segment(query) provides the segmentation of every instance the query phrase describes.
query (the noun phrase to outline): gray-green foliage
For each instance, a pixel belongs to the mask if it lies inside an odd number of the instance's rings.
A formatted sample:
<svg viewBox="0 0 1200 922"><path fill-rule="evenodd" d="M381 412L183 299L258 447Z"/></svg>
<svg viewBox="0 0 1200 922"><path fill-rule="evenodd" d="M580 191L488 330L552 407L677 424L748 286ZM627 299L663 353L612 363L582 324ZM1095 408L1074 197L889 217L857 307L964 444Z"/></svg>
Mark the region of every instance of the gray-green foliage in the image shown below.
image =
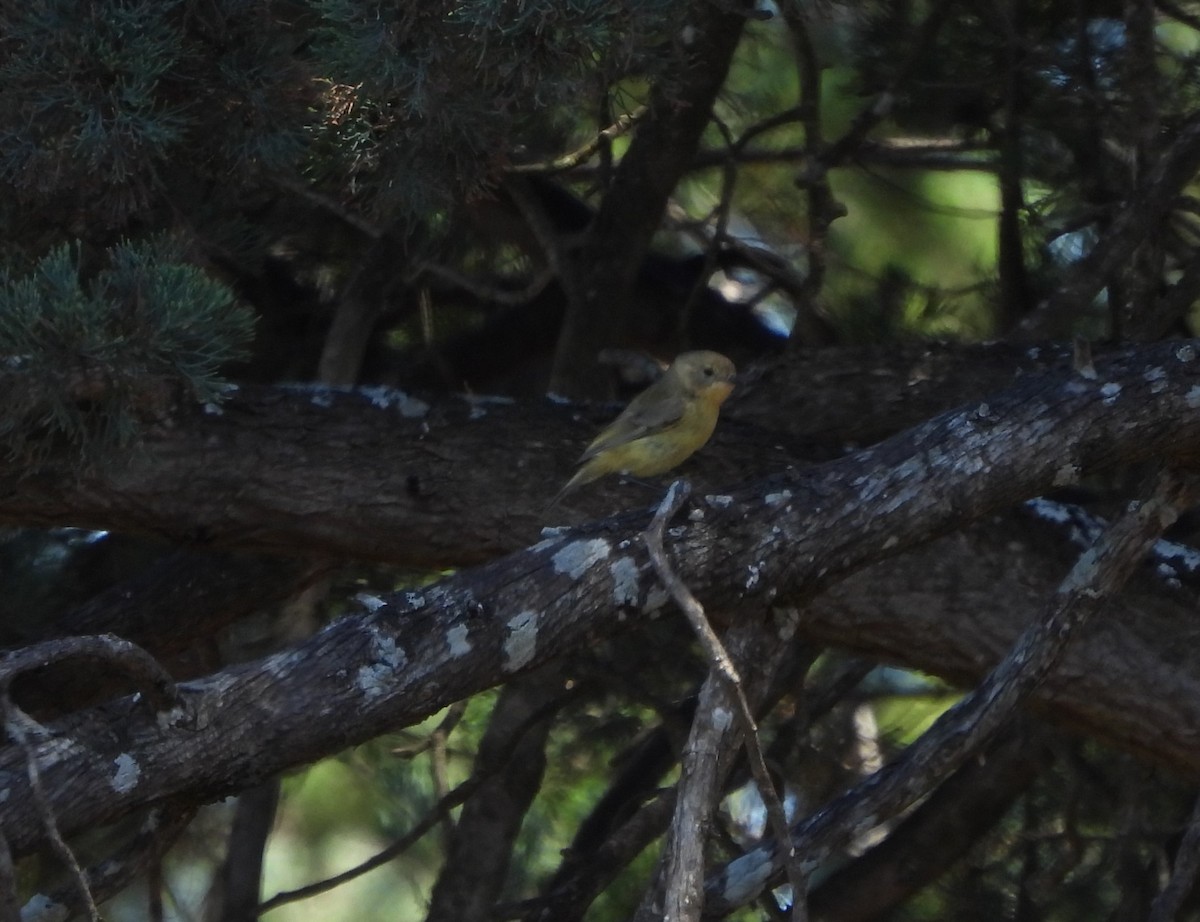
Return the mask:
<svg viewBox="0 0 1200 922"><path fill-rule="evenodd" d="M622 2L535 0L518 4L496 0L439 0L418 4L315 0L321 23L314 31L313 69L330 83L326 120L318 133L317 172L370 194L370 206L380 213L421 213L482 192L515 155L534 157L541 150L556 152L582 116L594 116L613 82L631 75L653 74L671 59L671 36L693 5L682 0L626 0Z"/></svg>
<svg viewBox="0 0 1200 922"><path fill-rule="evenodd" d="M109 250L106 266L87 279L81 275L78 247L62 244L38 261L33 270L20 278L0 272L0 355L10 371L20 373L20 385L8 382L8 410L0 420L0 437L10 452L46 449L54 436L64 436L85 456L107 444L126 444L136 432L140 419L153 413L154 406L180 391L198 401L218 401L225 385L217 372L222 365L243 355L253 335L253 316L225 286L184 262L169 241L124 242Z"/></svg>
<svg viewBox="0 0 1200 922"><path fill-rule="evenodd" d="M73 222L79 236L97 239L104 228L128 231L131 219L143 227L161 223L191 203L219 198L236 208L236 191L265 170L281 170L300 159L304 135L303 106L291 51L295 38L273 4L247 4L232 0L195 4L172 0L43 0L37 3L0 4L0 186L8 186L25 209L35 208L45 218Z"/></svg>

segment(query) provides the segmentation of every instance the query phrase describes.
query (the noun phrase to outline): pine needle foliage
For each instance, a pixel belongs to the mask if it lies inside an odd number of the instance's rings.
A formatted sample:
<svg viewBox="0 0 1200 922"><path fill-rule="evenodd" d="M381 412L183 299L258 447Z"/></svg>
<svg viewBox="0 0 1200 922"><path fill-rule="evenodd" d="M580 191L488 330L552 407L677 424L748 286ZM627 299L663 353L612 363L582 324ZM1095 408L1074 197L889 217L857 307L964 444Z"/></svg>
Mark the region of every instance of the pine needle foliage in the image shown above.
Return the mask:
<svg viewBox="0 0 1200 922"><path fill-rule="evenodd" d="M36 3L0 3L0 185L9 187L21 206L71 227L75 235L98 242L106 231L114 238L165 223L171 216L199 201L220 200L235 209L239 192L268 172L283 171L298 163L304 150L307 77L294 59L293 47L299 40L277 4L219 0L201 4L172 0L42 0Z"/></svg>
<svg viewBox="0 0 1200 922"><path fill-rule="evenodd" d="M106 266L87 279L80 272L79 246L65 244L53 249L23 278L0 272L0 356L21 385L6 382L8 410L0 420L0 441L12 456L38 455L64 439L87 461L107 447L127 444L136 436L140 424L180 394L200 402L218 401L227 386L217 373L222 365L244 356L253 334L253 316L225 286L184 262L170 241L159 239L146 242L124 242L110 249Z"/></svg>
<svg viewBox="0 0 1200 922"><path fill-rule="evenodd" d="M531 0L519 4L500 0L439 0L418 4L316 0L314 7L321 19L314 30L313 69L328 82L323 124L317 128L313 174L363 197L377 214L424 213L484 194L514 157L559 151L582 115L597 113L615 80L657 73L677 51L669 40L693 5L682 0Z"/></svg>

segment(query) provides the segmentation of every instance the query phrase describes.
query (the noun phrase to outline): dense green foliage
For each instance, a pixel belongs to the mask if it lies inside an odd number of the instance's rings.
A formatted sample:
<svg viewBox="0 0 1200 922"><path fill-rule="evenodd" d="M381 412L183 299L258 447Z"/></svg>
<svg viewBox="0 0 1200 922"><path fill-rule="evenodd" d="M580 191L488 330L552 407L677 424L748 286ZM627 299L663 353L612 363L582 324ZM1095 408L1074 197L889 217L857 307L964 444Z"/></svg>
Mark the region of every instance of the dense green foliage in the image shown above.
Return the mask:
<svg viewBox="0 0 1200 922"><path fill-rule="evenodd" d="M17 278L0 273L0 352L9 358L9 372L21 371L25 380L23 399L0 422L0 438L14 455L32 446L48 452L55 437L63 437L86 453L127 444L137 431L137 414L155 391L182 389L188 399L203 402L219 400L224 384L217 371L245 355L253 333L253 315L226 287L183 260L179 249L161 240L118 244L103 256L105 265L83 280L77 248L62 244L38 261L28 275Z"/></svg>

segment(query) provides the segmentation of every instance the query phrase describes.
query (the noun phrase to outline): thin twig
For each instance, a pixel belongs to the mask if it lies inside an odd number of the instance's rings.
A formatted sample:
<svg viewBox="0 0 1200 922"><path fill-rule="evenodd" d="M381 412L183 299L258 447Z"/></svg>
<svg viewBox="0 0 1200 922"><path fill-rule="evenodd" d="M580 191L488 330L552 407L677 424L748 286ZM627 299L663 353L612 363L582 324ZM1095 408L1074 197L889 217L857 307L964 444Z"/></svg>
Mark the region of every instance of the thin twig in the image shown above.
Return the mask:
<svg viewBox="0 0 1200 922"><path fill-rule="evenodd" d="M87 877L74 854L61 835L54 812L43 786L34 744L31 739L31 733L46 734L46 730L12 702L7 682L0 689L0 705L3 709L5 729L10 737L24 753L30 790L51 847L69 871L90 919L99 922L100 915L90 890Z"/></svg>
<svg viewBox="0 0 1200 922"><path fill-rule="evenodd" d="M467 702L463 700L452 704L447 710L446 714L432 733L424 737L417 743L411 746L397 747L391 750L391 755L407 760L413 759L433 748L435 735L440 733L448 737L461 721L466 712Z"/></svg>
<svg viewBox="0 0 1200 922"><path fill-rule="evenodd" d="M1156 5L1167 16L1187 25L1194 30L1200 31L1200 18L1184 9L1172 0L1157 0Z"/></svg>
<svg viewBox="0 0 1200 922"><path fill-rule="evenodd" d="M687 618L705 650L712 669L724 681L736 704L736 712L740 721L750 768L766 810L772 833L781 841L789 841L789 828L785 810L776 791L763 755L756 724L738 672L727 651L711 625L702 606L671 567L664 550L663 533L666 525L690 494L690 486L685 479L672 483L644 535L650 558L658 577ZM785 866L793 892L792 907L792 922L802 922L807 918L806 907L807 879L792 850L785 857Z"/></svg>
<svg viewBox="0 0 1200 922"><path fill-rule="evenodd" d="M276 177L271 181L278 187L294 194L332 215L370 239L375 240L383 236L384 230L360 215L345 207L333 198L316 190L307 184L289 179Z"/></svg>
<svg viewBox="0 0 1200 922"><path fill-rule="evenodd" d="M722 166L722 175L719 199L715 209L715 226L711 235L711 243L705 249L703 268L697 274L676 319L676 337L679 342L684 342L689 324L701 295L708 290L710 279L716 267L718 251L728 235L727 231L737 181L739 174L733 159L729 157ZM713 124L717 127L726 143L727 148L732 153L735 142L729 129L722 120L714 115Z"/></svg>
<svg viewBox="0 0 1200 922"><path fill-rule="evenodd" d="M13 702L10 691L12 683L20 674L72 659L98 660L136 681L144 699L159 713L179 703L178 691L169 673L149 654L131 642L108 634L57 639L25 647L0 656L0 703L6 732L24 754L31 793L51 847L69 871L82 904L93 921L100 918L88 877L60 832L52 805L42 783L34 737L47 737L49 732Z"/></svg>
<svg viewBox="0 0 1200 922"><path fill-rule="evenodd" d="M357 878L387 863L410 848L449 815L451 810L465 802L484 779L480 777L469 779L451 791L437 802L408 832L380 852L358 865L336 875L291 891L281 891L259 905L256 911L259 916L288 903L296 902L328 891Z"/></svg>
<svg viewBox="0 0 1200 922"><path fill-rule="evenodd" d="M792 3L782 3L780 8L792 39L799 86L799 98L796 110L801 113L805 136L805 149L808 156L817 155L823 150L821 103L821 71L805 18ZM807 273L802 288L797 294L797 302L804 309L817 301L824 283L827 260L827 240L830 224L847 213L845 206L834 198L826 173L822 173L807 183L805 190L808 202L808 220Z"/></svg>
<svg viewBox="0 0 1200 922"><path fill-rule="evenodd" d="M157 858L151 862L147 870L146 878L147 900L147 917L150 922L164 922L164 903L162 895L163 889L163 867L161 858Z"/></svg>
<svg viewBox="0 0 1200 922"><path fill-rule="evenodd" d="M308 898L333 889L381 866L406 851L446 818L452 810L466 802L480 786L493 776L493 771L474 774L439 800L407 833L377 854L358 865L334 876L297 889L278 893L258 906L256 912L260 916L282 905ZM526 729L545 717L547 712L555 710L560 704L552 701L528 716L520 731L513 734L508 746L497 754L496 764L501 765L509 759ZM582 694L584 686L576 686L573 694Z"/></svg>
<svg viewBox="0 0 1200 922"><path fill-rule="evenodd" d="M948 710L897 759L794 827L789 843L809 868L820 866L834 852L917 801L945 779L1005 727L1013 713L1059 661L1073 634L1121 588L1163 531L1197 496L1197 482L1179 471L1160 471L1149 499L1131 506L1073 566L1039 620L1025 630L1003 659L972 693ZM713 912L726 912L755 898L780 870L779 842L764 843L733 862L707 882L708 904Z"/></svg>
<svg viewBox="0 0 1200 922"><path fill-rule="evenodd" d="M147 917L150 922L160 922L163 916L161 894L162 886L161 859L187 827L196 811L194 804L172 801L147 812L136 833L115 852L87 869L85 873L93 899L99 904L123 891L137 875L145 871L147 878L148 904ZM24 918L42 918L39 912L74 914L80 909L74 883L58 888L26 904Z"/></svg>
<svg viewBox="0 0 1200 922"><path fill-rule="evenodd" d="M591 158L603 145L624 134L638 122L648 112L648 107L642 104L630 112L622 114L609 126L601 130L580 148L551 160L534 163L513 165L509 171L514 173L527 173L548 174L566 171Z"/></svg>

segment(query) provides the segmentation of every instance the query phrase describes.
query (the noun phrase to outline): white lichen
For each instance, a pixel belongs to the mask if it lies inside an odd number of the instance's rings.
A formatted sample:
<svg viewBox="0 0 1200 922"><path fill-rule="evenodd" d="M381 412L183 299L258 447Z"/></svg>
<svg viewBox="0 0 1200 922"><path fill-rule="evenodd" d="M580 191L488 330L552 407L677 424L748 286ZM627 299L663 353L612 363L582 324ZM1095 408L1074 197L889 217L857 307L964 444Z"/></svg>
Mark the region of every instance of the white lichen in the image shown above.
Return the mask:
<svg viewBox="0 0 1200 922"><path fill-rule="evenodd" d="M446 639L450 655L456 658L465 655L471 651L472 647L469 641L469 627L463 623L451 627L446 634Z"/></svg>
<svg viewBox="0 0 1200 922"><path fill-rule="evenodd" d="M70 909L65 905L55 901L45 894L37 893L32 896L20 910L20 922L65 922L70 916Z"/></svg>
<svg viewBox="0 0 1200 922"><path fill-rule="evenodd" d="M399 389L384 386L360 387L358 392L369 399L372 405L383 410L395 408L403 418L424 418L428 413L431 407L428 403L412 396Z"/></svg>
<svg viewBox="0 0 1200 922"><path fill-rule="evenodd" d="M1181 566L1192 572L1200 572L1200 551L1186 545L1160 538L1153 546L1153 552L1155 556L1174 562L1176 566Z"/></svg>
<svg viewBox="0 0 1200 922"><path fill-rule="evenodd" d="M612 595L613 603L616 607L633 606L637 604L638 598L638 584L639 570L632 558L622 556L613 561L609 567L613 582L613 591Z"/></svg>
<svg viewBox="0 0 1200 922"><path fill-rule="evenodd" d="M538 629L538 612L525 610L512 617L506 624L508 634L503 645L503 669L507 672L514 672L522 668L532 660L536 652Z"/></svg>
<svg viewBox="0 0 1200 922"><path fill-rule="evenodd" d="M312 393L310 397L310 402L315 406L322 408L328 408L332 406L334 399L334 392L330 389L326 387L317 387Z"/></svg>
<svg viewBox="0 0 1200 922"><path fill-rule="evenodd" d="M470 410L468 419L475 420L485 417L489 406L502 406L511 405L515 402L512 398L496 395L486 395L460 394L459 396L469 404Z"/></svg>
<svg viewBox="0 0 1200 922"><path fill-rule="evenodd" d="M355 595L354 599L369 612L373 612L383 607L386 603L379 596L369 593L362 592Z"/></svg>
<svg viewBox="0 0 1200 922"><path fill-rule="evenodd" d="M355 686L368 698L378 697L386 691L396 674L407 665L407 656L404 650L396 644L395 639L372 624L366 628L371 635L371 650L374 662L360 667L356 673Z"/></svg>
<svg viewBox="0 0 1200 922"><path fill-rule="evenodd" d="M560 549L552 558L553 567L556 573L569 575L573 579L577 579L593 566L607 558L611 552L611 545L608 541L596 538L571 542Z"/></svg>
<svg viewBox="0 0 1200 922"><path fill-rule="evenodd" d="M123 752L114 761L115 771L109 782L114 790L119 794L124 794L135 788L140 778L140 767L132 755Z"/></svg>
<svg viewBox="0 0 1200 922"><path fill-rule="evenodd" d="M182 724L189 717L186 711L182 706L177 706L170 709L158 712L155 716L157 724L160 730L165 731L169 730Z"/></svg>
<svg viewBox="0 0 1200 922"><path fill-rule="evenodd" d="M746 590L753 590L759 583L762 569L764 565L761 561L757 563L748 565L748 575L745 582L745 586Z"/></svg>
<svg viewBox="0 0 1200 922"><path fill-rule="evenodd" d="M360 667L355 677L355 685L366 698L375 698L381 696L387 689L391 671L379 664L375 664Z"/></svg>
<svg viewBox="0 0 1200 922"><path fill-rule="evenodd" d="M1053 486L1067 486L1076 483L1079 477L1080 469L1077 465L1068 462L1061 465L1056 471L1054 475L1053 482Z"/></svg>

